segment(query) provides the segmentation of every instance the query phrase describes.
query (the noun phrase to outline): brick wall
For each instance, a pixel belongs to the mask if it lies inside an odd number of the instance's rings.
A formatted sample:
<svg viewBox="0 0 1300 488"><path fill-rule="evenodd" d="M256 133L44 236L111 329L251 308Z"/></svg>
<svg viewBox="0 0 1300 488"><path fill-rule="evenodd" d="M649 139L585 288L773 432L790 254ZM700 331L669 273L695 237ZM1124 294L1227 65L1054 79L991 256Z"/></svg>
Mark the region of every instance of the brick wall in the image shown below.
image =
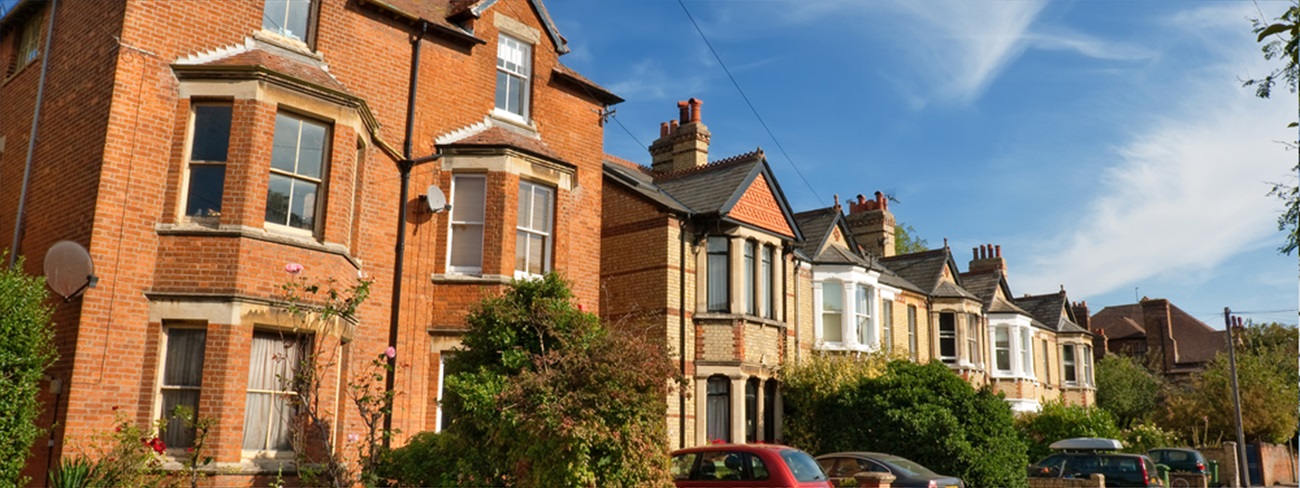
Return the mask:
<svg viewBox="0 0 1300 488"><path fill-rule="evenodd" d="M428 213L416 198L431 183L449 191L450 173L437 163L417 167L412 173L410 201L399 203L396 165L359 126L332 119L321 226L312 245L283 239L263 229L267 171L278 103L293 109L301 95L264 98L280 88L259 84L256 97L236 97L219 232L165 230L182 223L190 101L171 65L183 57L243 43L261 24L261 2L165 2L122 0L106 3L62 2L59 6L22 248L28 272L39 273L45 250L56 240L70 239L89 247L100 285L56 311L56 338L61 358L50 374L63 380L59 419L44 420L56 424L54 455L111 422L113 405L144 423L153 415L162 318L150 316L163 296L196 300L273 300L278 285L292 278L281 270L287 261L303 264L310 279L355 280L359 273L374 280L371 297L363 306L342 375L363 365L387 345L398 206L409 208L398 354L396 425L407 436L431 427L437 385L428 327L462 328L464 311L485 295L500 292L500 283L433 282L430 277L445 271L447 215ZM591 96L550 80L558 59L550 37L542 34L534 47L531 116L542 143L575 170L573 190L556 192L553 267L572 282L578 303L599 311L602 128ZM335 79L366 104L379 124L378 134L389 146L402 146L410 61L409 25L354 1L322 0L314 49ZM486 43L472 47L433 35L423 43L412 155L431 154L436 137L483 120L493 107L498 14L544 33L544 29L527 0L505 0L495 3L476 24L476 35ZM248 347L254 323L209 323L207 368L199 412L220 415L222 427L213 435L219 462L238 462ZM6 248L11 240L39 67L37 62L0 82L0 235ZM512 270L518 176L505 173L491 175L489 239L485 240L485 268ZM48 460L42 447L29 462L29 476L41 480ZM352 414L340 431L361 431ZM7 56L11 35L5 34L0 56ZM251 475L221 482L257 483ZM48 12L48 3L36 2L38 16Z"/></svg>

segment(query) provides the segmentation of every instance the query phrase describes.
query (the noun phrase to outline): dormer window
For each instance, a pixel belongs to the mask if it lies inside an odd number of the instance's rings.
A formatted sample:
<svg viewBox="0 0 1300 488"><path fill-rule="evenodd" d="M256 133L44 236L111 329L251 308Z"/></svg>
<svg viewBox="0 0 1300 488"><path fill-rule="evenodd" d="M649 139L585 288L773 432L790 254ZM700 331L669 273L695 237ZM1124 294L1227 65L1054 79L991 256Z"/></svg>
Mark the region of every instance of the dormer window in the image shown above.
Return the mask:
<svg viewBox="0 0 1300 488"><path fill-rule="evenodd" d="M263 13L263 29L299 41L308 42L309 31L311 27L312 0L266 0Z"/></svg>
<svg viewBox="0 0 1300 488"><path fill-rule="evenodd" d="M500 35L498 45L497 73L495 99L495 107L498 112L524 122L528 121L532 46L518 39L505 35Z"/></svg>

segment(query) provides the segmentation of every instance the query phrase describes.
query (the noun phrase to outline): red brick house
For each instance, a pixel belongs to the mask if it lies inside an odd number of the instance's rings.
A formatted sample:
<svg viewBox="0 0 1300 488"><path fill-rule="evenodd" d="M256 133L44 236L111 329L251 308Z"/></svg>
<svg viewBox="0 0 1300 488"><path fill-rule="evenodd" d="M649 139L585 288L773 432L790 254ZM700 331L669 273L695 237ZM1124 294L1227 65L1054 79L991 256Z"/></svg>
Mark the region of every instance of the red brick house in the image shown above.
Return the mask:
<svg viewBox="0 0 1300 488"><path fill-rule="evenodd" d="M1091 317L1091 329L1097 333L1097 354L1099 358L1108 352L1126 355L1145 360L1158 371L1174 377L1183 377L1202 368L1219 353L1228 349L1224 330L1216 330L1164 299L1149 299L1144 297L1139 303L1106 307ZM1086 303L1079 305L1083 313L1087 313Z"/></svg>
<svg viewBox="0 0 1300 488"><path fill-rule="evenodd" d="M467 307L513 278L557 271L572 281L579 303L598 311L602 172L602 110L622 100L559 62L568 48L539 0L279 0L180 2L125 0L102 2L21 0L0 19L0 232L7 248L12 237L29 273L40 274L46 249L64 239L88 248L100 283L56 310L58 362L50 371L45 426L53 425L50 448L39 439L26 473L39 485L47 468L91 434L110 427L115 409L144 425L175 404L187 404L220 423L209 439L221 474L210 482L223 486L265 483L292 453L282 428L283 395L275 385L273 351L287 343L289 357L302 353L299 338L342 359L326 383L334 385L387 346L390 332L399 207L408 208L401 300L396 322L399 395L392 424L406 434L437 429L441 356L457 344ZM293 329L277 307L280 284L299 277L355 282L360 275L374 280L373 293L353 322L333 328ZM409 200L400 202L398 162L436 153L442 158L413 167ZM337 391L328 391L343 419L332 434L341 439L361 427ZM451 212L433 213L419 197L432 184L449 197ZM168 437L176 450L193 441L178 430ZM301 275L285 274L288 262L304 266ZM407 123L408 94L413 93L415 110Z"/></svg>
<svg viewBox="0 0 1300 488"><path fill-rule="evenodd" d="M797 289L794 246L802 238L788 204L761 150L708 162L710 133L701 120L701 101L679 102L680 119L662 124L659 138L649 148L653 162L649 168L608 155L605 165L601 262L602 317L614 322L643 327L664 339L694 392L690 395L670 394L666 407L670 445L676 448L720 440L738 442L780 440L782 407L777 376L780 367L793 361L801 342L812 339L807 320L799 320L799 310L809 302L808 292Z"/></svg>

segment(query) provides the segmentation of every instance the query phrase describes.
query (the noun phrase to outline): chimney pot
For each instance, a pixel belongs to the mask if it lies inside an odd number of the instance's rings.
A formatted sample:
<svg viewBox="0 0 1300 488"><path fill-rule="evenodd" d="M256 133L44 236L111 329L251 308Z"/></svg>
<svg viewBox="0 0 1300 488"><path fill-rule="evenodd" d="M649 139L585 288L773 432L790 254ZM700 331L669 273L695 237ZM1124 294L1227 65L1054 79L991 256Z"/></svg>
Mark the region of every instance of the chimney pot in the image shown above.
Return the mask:
<svg viewBox="0 0 1300 488"><path fill-rule="evenodd" d="M973 255L972 259L977 259L979 258L978 253L979 248L977 247L973 247L972 249Z"/></svg>
<svg viewBox="0 0 1300 488"><path fill-rule="evenodd" d="M996 245L995 248L995 257L1000 258L1002 257L1001 252L1000 245Z"/></svg>
<svg viewBox="0 0 1300 488"><path fill-rule="evenodd" d="M665 137L669 135L669 122L662 122L660 128L660 136L661 138Z"/></svg>
<svg viewBox="0 0 1300 488"><path fill-rule="evenodd" d="M679 119L681 124L685 124L689 122L689 106L688 102L684 101L679 101L677 104L679 111Z"/></svg>
<svg viewBox="0 0 1300 488"><path fill-rule="evenodd" d="M702 101L692 97L688 102L690 109L689 118L690 122L696 123L700 122L702 116L701 111Z"/></svg>
<svg viewBox="0 0 1300 488"><path fill-rule="evenodd" d="M669 133L677 132L676 131L679 125L677 120L671 120L669 123Z"/></svg>

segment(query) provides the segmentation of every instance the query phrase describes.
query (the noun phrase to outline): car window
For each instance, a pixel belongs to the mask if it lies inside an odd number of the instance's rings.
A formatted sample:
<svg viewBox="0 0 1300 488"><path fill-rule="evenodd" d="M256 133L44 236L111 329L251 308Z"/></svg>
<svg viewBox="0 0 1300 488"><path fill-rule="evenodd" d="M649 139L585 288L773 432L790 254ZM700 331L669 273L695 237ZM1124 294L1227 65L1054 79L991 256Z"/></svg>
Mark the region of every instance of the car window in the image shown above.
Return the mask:
<svg viewBox="0 0 1300 488"><path fill-rule="evenodd" d="M691 473L698 455L695 453L686 453L673 456L671 463L671 472L673 480L686 480L690 479Z"/></svg>
<svg viewBox="0 0 1300 488"><path fill-rule="evenodd" d="M905 458L895 457L884 460L886 462L902 474L909 477L935 477L939 475L920 464Z"/></svg>
<svg viewBox="0 0 1300 488"><path fill-rule="evenodd" d="M744 466L746 453L731 451L709 451L700 453L699 468L692 479L697 480L749 480Z"/></svg>
<svg viewBox="0 0 1300 488"><path fill-rule="evenodd" d="M837 477L839 476L835 467L837 461L843 460L843 458L835 458L818 458L816 461L819 466L828 476Z"/></svg>
<svg viewBox="0 0 1300 488"><path fill-rule="evenodd" d="M759 456L751 454L747 455L750 460L750 469L753 480L765 480L769 479L769 472L764 462Z"/></svg>
<svg viewBox="0 0 1300 488"><path fill-rule="evenodd" d="M784 449L779 452L782 458L796 480L801 482L823 480L827 479L823 471L813 458L806 453L795 449Z"/></svg>

